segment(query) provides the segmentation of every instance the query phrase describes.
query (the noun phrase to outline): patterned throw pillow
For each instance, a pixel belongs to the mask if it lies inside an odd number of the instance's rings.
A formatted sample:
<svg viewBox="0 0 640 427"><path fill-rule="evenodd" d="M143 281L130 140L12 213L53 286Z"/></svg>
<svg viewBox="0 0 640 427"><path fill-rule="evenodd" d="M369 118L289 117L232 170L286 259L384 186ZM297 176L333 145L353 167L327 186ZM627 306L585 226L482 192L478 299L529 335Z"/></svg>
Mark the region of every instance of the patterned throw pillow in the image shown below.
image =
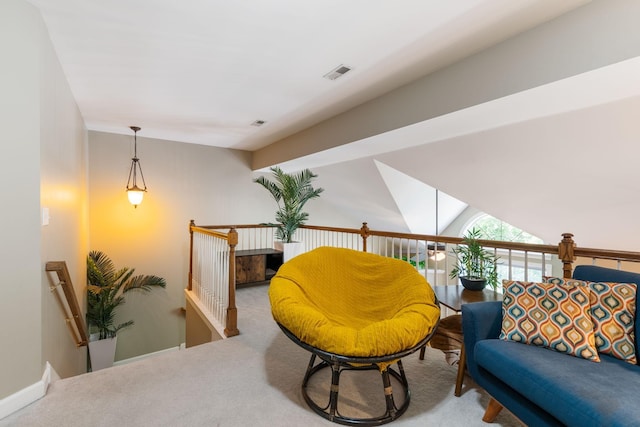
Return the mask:
<svg viewBox="0 0 640 427"><path fill-rule="evenodd" d="M570 286L575 285L589 286L591 290L591 314L595 330L596 347L600 353L609 355L633 364L638 363L635 349L635 339L634 326L636 310L636 299L637 285L633 283L613 283L587 282L570 279L565 279L553 277L543 277L544 282Z"/></svg>
<svg viewBox="0 0 640 427"><path fill-rule="evenodd" d="M502 326L500 339L510 340L543 347L596 362L600 361L595 344L594 328L590 313L590 288L583 286L557 285L549 283L524 282L503 280Z"/></svg>

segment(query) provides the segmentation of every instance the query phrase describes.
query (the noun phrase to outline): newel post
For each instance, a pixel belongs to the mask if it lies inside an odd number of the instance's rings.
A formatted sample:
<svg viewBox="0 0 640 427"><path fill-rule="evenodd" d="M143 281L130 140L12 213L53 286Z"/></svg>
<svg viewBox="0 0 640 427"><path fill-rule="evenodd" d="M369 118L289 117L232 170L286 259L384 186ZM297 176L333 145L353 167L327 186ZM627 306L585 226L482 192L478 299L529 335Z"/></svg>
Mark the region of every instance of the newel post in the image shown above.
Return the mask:
<svg viewBox="0 0 640 427"><path fill-rule="evenodd" d="M563 238L558 247L558 258L562 261L563 265L563 278L572 278L572 265L576 258L574 252L575 246L576 246L574 241L572 238L574 234L568 233L562 233Z"/></svg>
<svg viewBox="0 0 640 427"><path fill-rule="evenodd" d="M235 228L232 227L229 231L228 236L228 244L230 249L229 254L229 301L226 316L226 326L224 332L227 337L238 335L239 331L237 327L237 309L235 301L236 281L235 248L238 242L238 234Z"/></svg>
<svg viewBox="0 0 640 427"><path fill-rule="evenodd" d="M189 253L189 263L188 284L187 288L190 292L192 289L193 266L193 241L194 243L193 227L195 227L195 222L192 218L189 225L190 242Z"/></svg>
<svg viewBox="0 0 640 427"><path fill-rule="evenodd" d="M367 222L363 222L363 224L360 230L360 234L363 240L363 251L367 253L367 238L368 238L370 234L370 230L367 225Z"/></svg>

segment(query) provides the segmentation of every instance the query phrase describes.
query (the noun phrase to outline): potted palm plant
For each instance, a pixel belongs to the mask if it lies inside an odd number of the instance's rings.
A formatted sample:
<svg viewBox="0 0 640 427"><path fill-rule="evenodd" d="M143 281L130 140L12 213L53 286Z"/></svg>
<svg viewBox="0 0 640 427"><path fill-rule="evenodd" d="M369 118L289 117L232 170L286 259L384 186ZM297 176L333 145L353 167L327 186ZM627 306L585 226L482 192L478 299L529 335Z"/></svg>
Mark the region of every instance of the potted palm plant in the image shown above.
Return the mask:
<svg viewBox="0 0 640 427"><path fill-rule="evenodd" d="M487 284L495 290L498 285L497 262L499 258L494 254L486 250L478 241L481 236L481 230L474 228L463 237L464 242L456 247L452 251L456 258L456 263L450 274L450 278L458 277L465 288L471 290L482 290Z"/></svg>
<svg viewBox="0 0 640 427"><path fill-rule="evenodd" d="M310 200L317 197L325 190L321 188L314 188L312 182L317 176L307 169L292 174L286 173L276 166L271 168L273 180L263 176L259 177L253 181L264 187L272 195L278 206L275 216L277 224L269 223L277 228L276 237L280 242L274 242L274 247L283 251L283 261L285 262L300 252L301 248L299 243L297 249L292 248L292 239L295 232L308 218L308 214L302 210L305 204Z"/></svg>
<svg viewBox="0 0 640 427"><path fill-rule="evenodd" d="M91 338L89 346L92 371L112 366L115 353L117 334L119 330L133 325L133 319L116 325L115 321L116 309L125 302L124 294L132 290L148 292L155 287L166 287L165 279L151 275L141 275L133 276L135 269L124 268L116 269L112 261L105 253L98 251L91 251L87 258L87 321Z"/></svg>

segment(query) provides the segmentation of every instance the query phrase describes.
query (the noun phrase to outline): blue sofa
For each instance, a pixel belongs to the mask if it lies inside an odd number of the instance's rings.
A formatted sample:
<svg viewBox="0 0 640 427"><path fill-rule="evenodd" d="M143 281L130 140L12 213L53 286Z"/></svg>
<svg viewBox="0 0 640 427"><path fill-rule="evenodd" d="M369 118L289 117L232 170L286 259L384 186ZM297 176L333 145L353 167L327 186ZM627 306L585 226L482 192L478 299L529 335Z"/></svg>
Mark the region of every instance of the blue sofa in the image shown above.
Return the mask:
<svg viewBox="0 0 640 427"><path fill-rule="evenodd" d="M464 341L468 371L472 378L496 400L528 426L640 426L640 367L606 355L600 355L601 363L596 363L543 348L499 339L502 318L501 302L480 302L462 306L462 314ZM640 289L640 274L595 266L576 266L573 275L575 279L591 281L637 283ZM640 330L640 316L635 316L635 331ZM636 340L636 354L640 357Z"/></svg>

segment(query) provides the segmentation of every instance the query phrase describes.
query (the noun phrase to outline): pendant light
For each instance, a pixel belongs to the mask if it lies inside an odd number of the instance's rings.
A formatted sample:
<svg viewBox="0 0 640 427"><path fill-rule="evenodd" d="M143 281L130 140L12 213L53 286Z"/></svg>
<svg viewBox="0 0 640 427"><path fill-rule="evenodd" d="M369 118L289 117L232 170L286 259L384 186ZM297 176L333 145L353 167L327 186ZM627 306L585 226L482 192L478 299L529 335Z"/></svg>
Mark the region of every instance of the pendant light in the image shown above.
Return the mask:
<svg viewBox="0 0 640 427"><path fill-rule="evenodd" d="M444 244L434 243L427 246L429 258L435 261L442 261L446 256L445 249L446 251L446 247ZM435 235L438 236L440 231L438 229L439 225L438 221L439 217L439 198L438 189L435 189Z"/></svg>
<svg viewBox="0 0 640 427"><path fill-rule="evenodd" d="M130 129L134 131L134 156L132 160L126 189L129 201L136 208L142 202L144 194L147 190L147 189L142 170L137 155L137 132L141 130L141 128L136 126L130 126ZM138 187L137 180L138 172L143 183L142 184L143 188Z"/></svg>

